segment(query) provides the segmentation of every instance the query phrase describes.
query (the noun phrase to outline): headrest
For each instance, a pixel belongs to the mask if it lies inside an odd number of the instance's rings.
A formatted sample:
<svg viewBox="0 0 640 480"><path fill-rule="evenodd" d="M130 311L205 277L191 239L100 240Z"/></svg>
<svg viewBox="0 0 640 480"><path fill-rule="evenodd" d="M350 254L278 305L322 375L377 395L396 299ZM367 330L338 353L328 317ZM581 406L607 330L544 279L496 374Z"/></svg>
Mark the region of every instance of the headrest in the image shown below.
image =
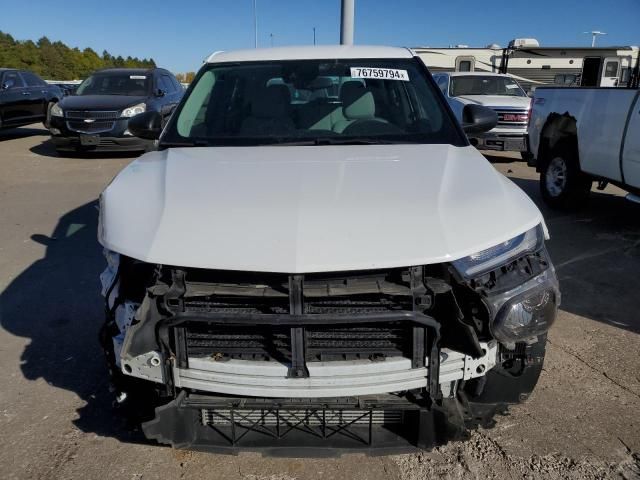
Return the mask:
<svg viewBox="0 0 640 480"><path fill-rule="evenodd" d="M347 81L342 86L340 92L340 98L342 102L344 115L349 119L369 119L375 117L375 101L372 93L360 81Z"/></svg>
<svg viewBox="0 0 640 480"><path fill-rule="evenodd" d="M289 89L286 85L277 84L268 86L262 91L257 93L252 103L252 116L260 118L278 118L287 116L290 108L291 97Z"/></svg>
<svg viewBox="0 0 640 480"><path fill-rule="evenodd" d="M331 88L334 84L333 80L328 77L321 77L317 77L309 83L308 88L312 90L321 89Z"/></svg>

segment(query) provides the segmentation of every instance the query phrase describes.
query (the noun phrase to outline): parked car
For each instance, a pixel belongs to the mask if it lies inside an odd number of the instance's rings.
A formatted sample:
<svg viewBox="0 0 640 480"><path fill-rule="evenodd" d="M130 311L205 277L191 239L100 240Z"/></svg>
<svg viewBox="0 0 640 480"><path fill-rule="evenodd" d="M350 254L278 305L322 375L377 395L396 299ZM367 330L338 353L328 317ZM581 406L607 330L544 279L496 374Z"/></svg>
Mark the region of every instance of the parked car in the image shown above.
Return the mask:
<svg viewBox="0 0 640 480"><path fill-rule="evenodd" d="M63 92L55 85L49 85L37 75L29 71L5 68L0 68L0 129L11 128L22 126L38 122L44 122L47 127L47 114L54 104L63 96Z"/></svg>
<svg viewBox="0 0 640 480"><path fill-rule="evenodd" d="M469 136L471 143L480 149L520 152L523 158L527 158L527 148L525 142L530 105L530 99L515 79L509 75L483 72L452 72L433 74L435 79L457 117L461 122L464 107L469 104L476 104L485 106L494 110L498 115L498 125L490 131L479 134L473 134Z"/></svg>
<svg viewBox="0 0 640 480"><path fill-rule="evenodd" d="M532 155L530 165L535 166L540 175L540 186L543 199L552 207L565 208L574 208L584 205L589 195L594 181L598 182L598 189L604 189L609 182L630 192L628 199L640 203L640 91L636 88L586 88L574 89L555 87L539 87L535 94L529 131L529 142Z"/></svg>
<svg viewBox="0 0 640 480"><path fill-rule="evenodd" d="M73 94L79 85L79 83L61 82L56 82L52 83L59 87L62 91L64 96L71 95Z"/></svg>
<svg viewBox="0 0 640 480"><path fill-rule="evenodd" d="M169 71L159 68L152 69L107 69L95 72L82 82L72 94L63 98L51 110L50 130L53 142L57 150L98 150L108 151L131 150L147 150L153 143L133 136L128 128L129 118L146 111L158 112L164 121L168 118L182 97L184 90L178 81Z"/></svg>
<svg viewBox="0 0 640 480"><path fill-rule="evenodd" d="M470 144L464 134L493 129L498 118L494 111L473 103L464 107L462 128L422 62L408 49L356 45L262 49L212 54L199 71L189 91L163 130L159 112L146 112L131 119L128 129L140 137L159 140L158 148L127 165L100 195L99 237L109 265L101 276L107 315L101 337L119 400L147 416L142 426L146 437L179 447L233 452L247 448L294 453L310 448L369 449L415 445L425 448L479 423L490 426L493 413L528 397L541 373L548 328L553 324L560 297L556 276L544 244L547 233L541 213L525 193L502 175Z"/></svg>

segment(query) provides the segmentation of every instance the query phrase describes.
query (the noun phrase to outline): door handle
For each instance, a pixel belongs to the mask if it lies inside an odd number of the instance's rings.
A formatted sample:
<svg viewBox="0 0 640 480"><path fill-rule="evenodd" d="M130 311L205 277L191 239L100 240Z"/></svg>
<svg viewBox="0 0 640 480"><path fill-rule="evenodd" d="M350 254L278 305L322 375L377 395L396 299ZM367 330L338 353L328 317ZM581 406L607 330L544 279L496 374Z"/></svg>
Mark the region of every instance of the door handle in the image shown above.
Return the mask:
<svg viewBox="0 0 640 480"><path fill-rule="evenodd" d="M30 95L30 92L22 92L22 94L23 96Z"/></svg>

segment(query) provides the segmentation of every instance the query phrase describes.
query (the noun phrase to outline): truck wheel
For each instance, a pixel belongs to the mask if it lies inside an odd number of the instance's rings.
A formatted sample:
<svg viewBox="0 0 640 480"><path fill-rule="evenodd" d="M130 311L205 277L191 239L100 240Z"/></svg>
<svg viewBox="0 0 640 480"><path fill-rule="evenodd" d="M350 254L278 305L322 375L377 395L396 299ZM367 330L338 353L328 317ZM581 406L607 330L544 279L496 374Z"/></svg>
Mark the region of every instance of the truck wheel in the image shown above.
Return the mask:
<svg viewBox="0 0 640 480"><path fill-rule="evenodd" d="M542 196L545 202L553 208L564 209L575 209L580 207L587 201L592 185L592 179L587 175L581 172L576 158L565 151L552 153L550 160L544 163L540 173L540 187Z"/></svg>

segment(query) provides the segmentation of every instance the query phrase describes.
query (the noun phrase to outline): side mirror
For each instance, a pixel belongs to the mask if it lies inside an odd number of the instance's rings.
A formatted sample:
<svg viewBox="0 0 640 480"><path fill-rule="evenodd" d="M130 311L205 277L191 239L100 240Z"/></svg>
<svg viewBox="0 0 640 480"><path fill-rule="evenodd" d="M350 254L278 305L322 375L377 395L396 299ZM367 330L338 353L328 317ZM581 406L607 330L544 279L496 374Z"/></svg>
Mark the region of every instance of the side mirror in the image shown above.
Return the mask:
<svg viewBox="0 0 640 480"><path fill-rule="evenodd" d="M162 118L161 114L155 111L148 111L131 118L128 123L128 129L134 136L145 139L152 140L158 139L162 131Z"/></svg>
<svg viewBox="0 0 640 480"><path fill-rule="evenodd" d="M7 90L13 87L14 85L14 81L12 80L8 80L2 84L1 89L3 90Z"/></svg>
<svg viewBox="0 0 640 480"><path fill-rule="evenodd" d="M469 104L464 106L462 114L462 127L465 133L481 133L486 132L492 129L497 125L498 119L497 113L493 110L484 106L473 104Z"/></svg>
<svg viewBox="0 0 640 480"><path fill-rule="evenodd" d="M155 93L155 96L160 97L164 97L166 93L165 91L161 89L157 89Z"/></svg>
<svg viewBox="0 0 640 480"><path fill-rule="evenodd" d="M35 242L45 246L45 247L49 247L55 244L56 239L42 234L34 234L30 236L31 240Z"/></svg>

